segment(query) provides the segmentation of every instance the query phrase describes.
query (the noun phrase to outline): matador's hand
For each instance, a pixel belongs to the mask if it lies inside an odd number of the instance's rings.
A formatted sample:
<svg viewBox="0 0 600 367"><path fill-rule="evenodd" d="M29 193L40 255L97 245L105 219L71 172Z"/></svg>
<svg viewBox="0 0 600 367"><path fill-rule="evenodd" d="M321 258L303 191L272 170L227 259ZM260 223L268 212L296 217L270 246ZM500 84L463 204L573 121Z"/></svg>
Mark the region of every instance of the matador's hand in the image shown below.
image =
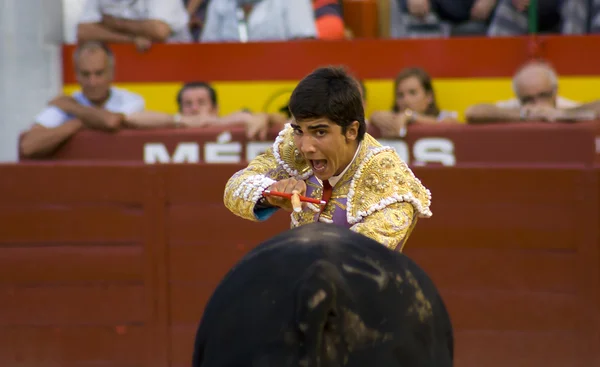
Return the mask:
<svg viewBox="0 0 600 367"><path fill-rule="evenodd" d="M292 193L296 192L300 195L305 195L306 191L306 183L301 180L297 180L293 178L289 178L277 182L271 185L268 190L272 191L276 191L286 193ZM279 207L289 212L293 212L294 208L290 199L273 196L268 196L267 200L269 204ZM301 204L303 207L307 204L303 202Z"/></svg>

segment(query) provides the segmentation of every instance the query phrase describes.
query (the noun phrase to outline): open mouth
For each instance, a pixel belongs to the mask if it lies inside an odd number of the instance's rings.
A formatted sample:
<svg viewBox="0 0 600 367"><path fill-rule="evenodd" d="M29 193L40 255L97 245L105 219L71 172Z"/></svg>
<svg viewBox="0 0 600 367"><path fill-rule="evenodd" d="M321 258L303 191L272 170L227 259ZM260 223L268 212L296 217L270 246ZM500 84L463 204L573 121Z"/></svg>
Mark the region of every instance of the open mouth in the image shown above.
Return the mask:
<svg viewBox="0 0 600 367"><path fill-rule="evenodd" d="M327 167L327 160L310 160L313 170L316 173L324 173Z"/></svg>

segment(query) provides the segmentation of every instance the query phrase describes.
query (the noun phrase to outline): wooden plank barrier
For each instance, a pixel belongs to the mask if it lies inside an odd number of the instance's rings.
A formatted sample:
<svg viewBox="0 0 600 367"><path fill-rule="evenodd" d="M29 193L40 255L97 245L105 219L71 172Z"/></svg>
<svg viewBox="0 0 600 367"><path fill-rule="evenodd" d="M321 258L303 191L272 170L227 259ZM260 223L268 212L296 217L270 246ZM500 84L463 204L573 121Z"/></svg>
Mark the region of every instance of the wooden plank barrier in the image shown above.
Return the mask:
<svg viewBox="0 0 600 367"><path fill-rule="evenodd" d="M266 223L252 223L233 216L222 205L223 184L241 165L152 165L117 163L81 163L38 163L0 166L0 366L189 367L195 330L205 303L216 285L232 265L257 243L289 227L288 217L282 212ZM600 282L599 195L600 169L573 165L569 167L515 168L425 167L414 170L433 193L433 218L419 222L405 252L425 268L436 282L448 304L456 331L456 367L555 366L600 366Z"/></svg>

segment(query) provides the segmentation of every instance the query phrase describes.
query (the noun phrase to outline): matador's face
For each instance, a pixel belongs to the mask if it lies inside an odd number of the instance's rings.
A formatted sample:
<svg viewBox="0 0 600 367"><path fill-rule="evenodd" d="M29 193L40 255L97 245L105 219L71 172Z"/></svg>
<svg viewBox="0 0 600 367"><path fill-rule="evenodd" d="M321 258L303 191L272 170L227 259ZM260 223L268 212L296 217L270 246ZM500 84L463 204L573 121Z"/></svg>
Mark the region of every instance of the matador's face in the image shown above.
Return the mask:
<svg viewBox="0 0 600 367"><path fill-rule="evenodd" d="M322 180L327 180L333 176L340 175L352 160L358 146L358 130L359 124L356 120L343 133L341 126L325 118L311 120L299 121L293 120L291 125L294 130L294 141L297 148L309 163L316 177Z"/></svg>

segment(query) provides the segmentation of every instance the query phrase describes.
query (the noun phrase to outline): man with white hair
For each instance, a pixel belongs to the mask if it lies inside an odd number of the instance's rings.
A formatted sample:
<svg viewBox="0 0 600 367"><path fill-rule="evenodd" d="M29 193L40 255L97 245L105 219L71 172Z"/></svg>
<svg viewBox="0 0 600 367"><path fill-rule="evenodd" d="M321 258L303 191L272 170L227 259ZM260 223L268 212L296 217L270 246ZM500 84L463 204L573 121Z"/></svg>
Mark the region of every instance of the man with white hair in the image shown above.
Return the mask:
<svg viewBox="0 0 600 367"><path fill-rule="evenodd" d="M115 64L114 55L108 47L100 42L91 41L82 44L75 50L74 57L75 72L81 91L75 93L71 96L61 95L49 102L48 106L35 117L33 126L21 136L20 149L21 155L28 158L41 157L49 155L53 152L64 142L83 128L88 128L107 131L114 131L118 130L130 114L145 110L145 102L142 96L126 90L112 86Z"/></svg>
<svg viewBox="0 0 600 367"><path fill-rule="evenodd" d="M526 120L543 121L557 121L564 120L568 121L593 119L597 116L593 110L584 108L580 103L566 99L558 95L558 77L554 69L547 63L540 61L530 61L521 67L513 77L513 90L516 98L505 101L500 101L495 104L479 104L469 107L465 113L467 122L472 123L501 122L510 122Z"/></svg>

